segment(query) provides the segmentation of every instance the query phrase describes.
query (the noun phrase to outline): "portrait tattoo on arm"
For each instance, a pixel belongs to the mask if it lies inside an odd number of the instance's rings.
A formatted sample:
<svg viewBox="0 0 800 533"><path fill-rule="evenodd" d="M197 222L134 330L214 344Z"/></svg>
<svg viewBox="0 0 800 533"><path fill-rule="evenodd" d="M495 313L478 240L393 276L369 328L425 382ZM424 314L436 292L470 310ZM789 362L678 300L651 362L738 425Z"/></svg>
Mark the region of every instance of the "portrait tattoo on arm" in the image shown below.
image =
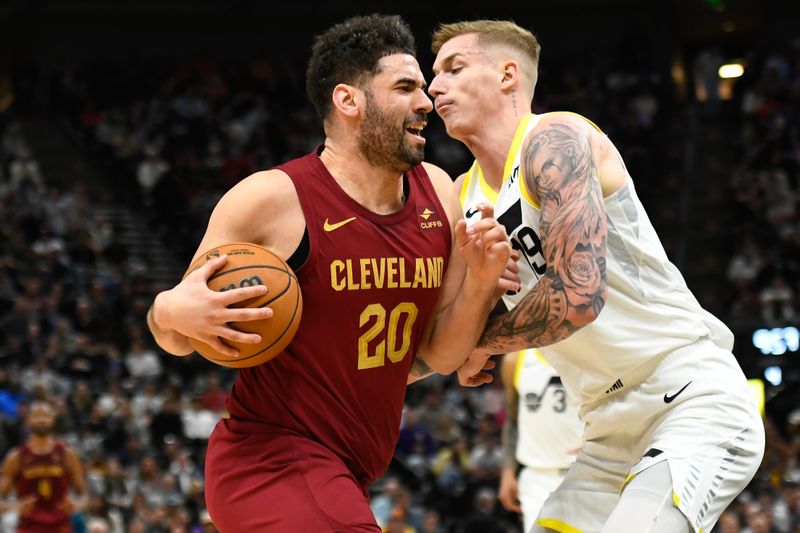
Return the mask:
<svg viewBox="0 0 800 533"><path fill-rule="evenodd" d="M545 273L513 310L494 319L487 326L477 346L499 353L531 347L546 346L564 339L596 318L604 305L607 294L605 257L607 234L606 217L598 171L594 159L588 134L577 126L559 122L540 126L523 150L523 168L525 184L529 191L535 191L540 201L540 238L547 265Z"/></svg>

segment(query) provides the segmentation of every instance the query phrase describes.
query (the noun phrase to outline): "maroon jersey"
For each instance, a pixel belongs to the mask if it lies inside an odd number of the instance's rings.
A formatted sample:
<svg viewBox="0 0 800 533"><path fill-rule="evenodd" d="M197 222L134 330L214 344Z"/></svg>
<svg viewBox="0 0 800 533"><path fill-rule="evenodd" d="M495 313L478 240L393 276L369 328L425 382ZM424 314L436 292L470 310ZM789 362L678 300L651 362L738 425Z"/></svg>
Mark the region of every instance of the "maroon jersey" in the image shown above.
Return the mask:
<svg viewBox="0 0 800 533"><path fill-rule="evenodd" d="M45 454L34 453L26 443L19 448L20 466L16 486L17 500L23 500L35 495L36 501L32 512L20 517L19 530L29 532L43 531L54 532L70 531L70 516L60 509L67 499L69 483L69 476L66 462L64 445L57 441L52 450Z"/></svg>
<svg viewBox="0 0 800 533"><path fill-rule="evenodd" d="M304 301L303 317L296 336L284 352L264 365L240 370L226 405L232 418L226 423L233 432L287 432L313 439L337 454L364 487L382 475L389 463L397 441L407 379L423 331L435 307L451 249L451 233L447 217L425 170L420 164L405 174L407 197L404 208L390 215L377 215L357 203L341 189L318 157L317 152L277 167L290 176L296 188L305 217L309 243L309 258L296 270Z"/></svg>

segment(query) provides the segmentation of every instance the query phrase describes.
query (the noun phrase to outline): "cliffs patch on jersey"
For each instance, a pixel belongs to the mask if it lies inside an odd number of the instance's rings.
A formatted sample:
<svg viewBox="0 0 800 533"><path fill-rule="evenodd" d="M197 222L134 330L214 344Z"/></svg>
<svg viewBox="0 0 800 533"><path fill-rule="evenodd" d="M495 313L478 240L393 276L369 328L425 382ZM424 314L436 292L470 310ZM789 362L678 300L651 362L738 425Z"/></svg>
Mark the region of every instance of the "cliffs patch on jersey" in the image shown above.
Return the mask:
<svg viewBox="0 0 800 533"><path fill-rule="evenodd" d="M423 229L440 228L444 226L444 224L439 213L433 209L433 206L429 206L424 208L418 213L419 215L420 227Z"/></svg>

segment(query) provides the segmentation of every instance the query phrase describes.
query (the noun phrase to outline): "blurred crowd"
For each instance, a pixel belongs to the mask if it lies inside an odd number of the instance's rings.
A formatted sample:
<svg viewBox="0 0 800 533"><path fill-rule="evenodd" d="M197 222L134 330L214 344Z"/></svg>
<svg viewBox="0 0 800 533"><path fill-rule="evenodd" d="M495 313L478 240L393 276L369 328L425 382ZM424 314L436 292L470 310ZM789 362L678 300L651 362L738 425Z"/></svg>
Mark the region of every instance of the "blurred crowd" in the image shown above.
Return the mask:
<svg viewBox="0 0 800 533"><path fill-rule="evenodd" d="M799 45L755 59L748 65L747 74L738 82L736 103L741 120L740 124L741 160L732 176L731 185L735 194L735 208L738 214L734 228L735 252L728 265L727 276L733 288L730 321L735 324L757 322L773 327L797 323L800 300L800 217L797 210L800 197L800 50Z"/></svg>
<svg viewBox="0 0 800 533"><path fill-rule="evenodd" d="M205 442L221 414L234 373L195 357L180 358L163 355L148 335L144 316L158 285L144 259L130 252L115 226L95 208L97 182L61 185L43 170L21 118L0 115L0 455L26 438L23 421L28 401L48 396L58 405L58 434L82 456L91 497L89 509L75 519L76 532L214 532L202 499ZM231 64L204 57L182 65L163 59L95 63L60 70L48 80L46 98L85 156L104 171L103 195L138 212L183 265L192 254L212 207L223 191L248 174L312 150L322 139L320 123L305 99L302 61L266 59ZM386 476L373 488L372 507L381 526L391 533L521 532L520 518L500 508L496 494L502 462L500 432L505 416L502 383L467 390L439 375L409 387L396 455ZM742 162L735 174L741 241L727 271L736 293L728 318L735 321L756 315L779 324L794 320L798 287L798 177L797 102L800 95L800 55L775 54L754 59L742 84L736 120L742 130ZM583 65L544 65L534 111L573 110L594 119L615 140L646 200L649 185L675 189L680 156L674 135L677 104L668 78L650 65L646 52L640 50L616 65L589 60ZM761 472L715 528L726 533L800 533L800 410L785 420L768 420L768 451ZM430 159L456 174L469 164L463 148L447 140L441 125L433 116L428 131ZM669 226L676 215L668 207L650 210L656 226ZM14 517L7 514L1 527L11 527ZM675 240L666 232L665 244L669 251Z"/></svg>

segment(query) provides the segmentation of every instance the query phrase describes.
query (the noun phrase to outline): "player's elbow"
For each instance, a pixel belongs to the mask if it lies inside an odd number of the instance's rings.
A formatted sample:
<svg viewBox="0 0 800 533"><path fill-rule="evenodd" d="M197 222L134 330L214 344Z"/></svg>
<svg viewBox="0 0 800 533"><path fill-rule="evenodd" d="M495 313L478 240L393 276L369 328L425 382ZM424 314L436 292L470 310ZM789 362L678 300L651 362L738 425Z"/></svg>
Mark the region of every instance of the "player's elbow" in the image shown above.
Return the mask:
<svg viewBox="0 0 800 533"><path fill-rule="evenodd" d="M432 372L443 375L447 375L451 374L457 370L459 366L459 362L450 357L427 357L426 360L428 366Z"/></svg>

